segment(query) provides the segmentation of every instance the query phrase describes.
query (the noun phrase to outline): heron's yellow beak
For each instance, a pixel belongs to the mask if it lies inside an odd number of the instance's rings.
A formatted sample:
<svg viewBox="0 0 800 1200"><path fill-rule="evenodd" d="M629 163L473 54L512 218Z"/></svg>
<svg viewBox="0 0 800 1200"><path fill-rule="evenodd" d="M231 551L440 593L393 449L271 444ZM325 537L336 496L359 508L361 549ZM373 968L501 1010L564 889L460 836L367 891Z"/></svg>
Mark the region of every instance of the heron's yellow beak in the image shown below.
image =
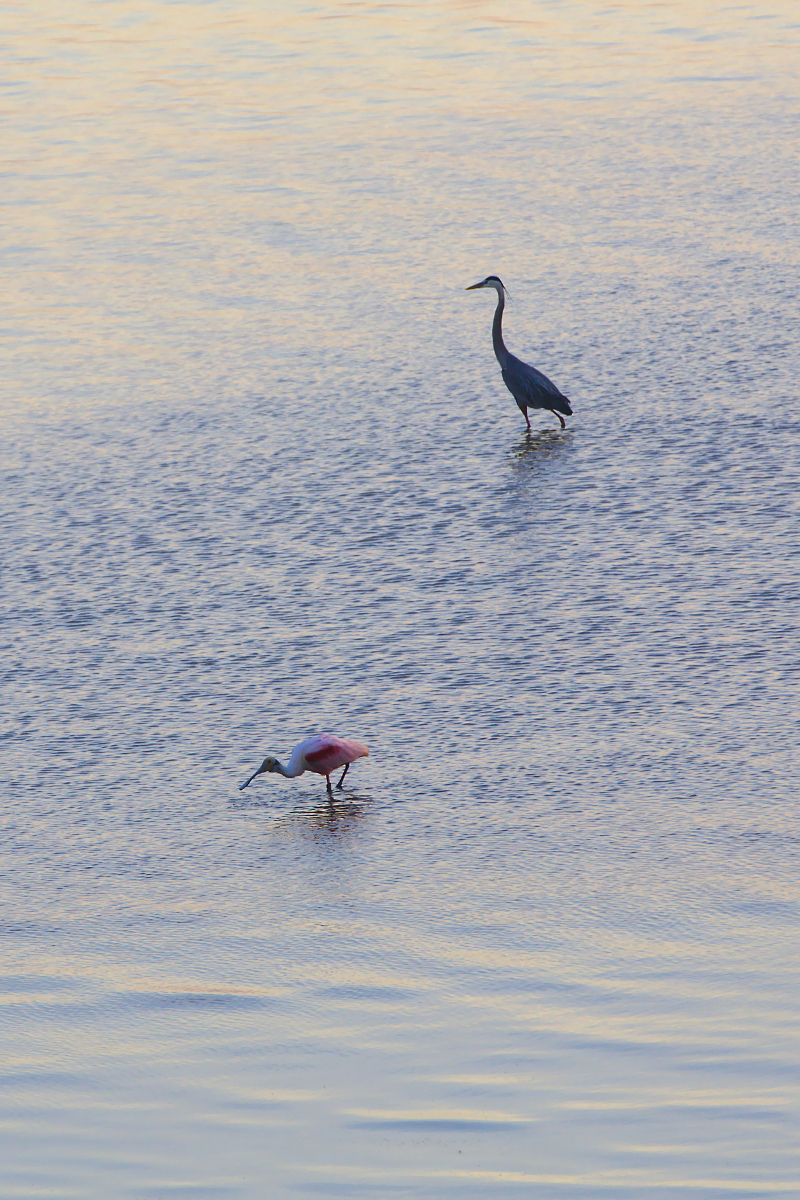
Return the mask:
<svg viewBox="0 0 800 1200"><path fill-rule="evenodd" d="M474 290L483 287L483 282L479 282L466 288L465 290Z"/></svg>

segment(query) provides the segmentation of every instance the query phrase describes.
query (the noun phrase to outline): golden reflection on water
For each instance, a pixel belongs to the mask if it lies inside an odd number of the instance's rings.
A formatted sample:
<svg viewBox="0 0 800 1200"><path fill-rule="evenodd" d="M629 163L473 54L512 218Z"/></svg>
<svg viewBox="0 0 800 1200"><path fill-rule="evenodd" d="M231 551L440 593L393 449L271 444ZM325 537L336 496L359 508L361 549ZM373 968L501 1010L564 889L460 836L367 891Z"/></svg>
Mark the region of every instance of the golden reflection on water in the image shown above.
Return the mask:
<svg viewBox="0 0 800 1200"><path fill-rule="evenodd" d="M258 97L282 96L285 108L369 106L378 97L412 101L421 94L470 110L492 99L506 105L510 92L534 81L609 83L621 77L669 80L676 70L690 66L708 73L753 72L767 58L772 69L791 68L796 10L787 0L733 7L715 0L667 0L659 5L632 0L601 9L587 1L556 5L530 0L390 6L369 3L343 4L325 11L279 0L266 8L253 0L229 5L132 3L100 8L88 2L60 3L52 0L39 6L40 19L32 29L21 9L8 12L9 29L42 70L38 72L53 90L86 94L100 79L113 80L112 94L95 93L102 111L126 85L149 89L174 102L178 116L183 104L244 102L244 112L257 108Z"/></svg>
<svg viewBox="0 0 800 1200"><path fill-rule="evenodd" d="M14 403L43 403L41 377L61 389L74 377L108 397L141 378L173 376L206 347L218 362L237 346L262 341L282 352L287 343L355 347L365 342L348 289L381 288L396 303L415 308L403 279L427 266L430 287L457 273L456 243L465 263L489 251L488 268L504 272L512 248L532 236L525 224L500 239L493 224L477 226L469 241L452 237L454 204L485 206L471 192L490 164L499 194L538 170L524 144L511 148L524 130L564 166L542 183L536 209L544 226L566 220L563 201L590 180L604 152L589 128L572 146L560 141L564 127L583 128L591 112L612 118L631 103L654 115L662 103L712 111L746 81L751 92L788 87L795 51L794 6L780 0L765 15L756 4L735 9L715 3L620 4L600 11L595 4L447 3L404 7L345 4L321 11L292 3L208 5L54 3L43 4L33 27L23 6L9 10L8 96L20 98L7 130L4 224L17 269L0 277L0 303L14 313L19 376ZM559 238L548 238L550 269L570 269L570 256ZM264 285L291 277L293 309L287 313L286 297ZM462 134L469 133L472 149L461 158Z"/></svg>
<svg viewBox="0 0 800 1200"><path fill-rule="evenodd" d="M424 110L497 115L523 111L541 89L575 95L585 86L603 92L645 87L687 88L694 72L695 82L732 83L734 74L746 72L751 87L769 61L761 86L775 86L781 70L791 71L796 39L794 6L780 0L763 14L758 5L729 6L713 3L620 4L600 11L593 2L561 5L523 3L435 4L405 8L355 4L324 13L292 3L217 5L120 4L104 8L85 2L44 4L32 29L22 8L9 12L12 35L12 82L23 88L29 110L21 124L36 118L38 151L47 150L51 162L78 161L91 173L99 162L124 164L144 150L181 153L194 141L197 151L238 149L244 141L282 147L275 167L286 169L286 137L311 124L330 138L341 120L340 136L352 136L361 122L370 136ZM714 86L702 90L703 103L714 103Z"/></svg>
<svg viewBox="0 0 800 1200"><path fill-rule="evenodd" d="M453 1168L443 1169L403 1169L402 1175L409 1180L459 1180L488 1183L497 1186L504 1184L521 1184L578 1187L583 1189L605 1187L627 1194L631 1188L639 1188L643 1193L654 1186L675 1188L696 1189L702 1194L712 1188L723 1190L730 1190L730 1180L727 1176L702 1177L676 1176L673 1172L631 1168L623 1170L598 1168L588 1172L557 1173L504 1169L494 1170ZM377 1171L356 1167L342 1167L332 1162L321 1165L306 1166L305 1170L312 1174L325 1173L338 1178L356 1180L377 1176ZM742 1179L737 1176L734 1186L743 1193L787 1195L786 1186L782 1181L764 1181L760 1176ZM398 1178L398 1169L379 1173L387 1180Z"/></svg>

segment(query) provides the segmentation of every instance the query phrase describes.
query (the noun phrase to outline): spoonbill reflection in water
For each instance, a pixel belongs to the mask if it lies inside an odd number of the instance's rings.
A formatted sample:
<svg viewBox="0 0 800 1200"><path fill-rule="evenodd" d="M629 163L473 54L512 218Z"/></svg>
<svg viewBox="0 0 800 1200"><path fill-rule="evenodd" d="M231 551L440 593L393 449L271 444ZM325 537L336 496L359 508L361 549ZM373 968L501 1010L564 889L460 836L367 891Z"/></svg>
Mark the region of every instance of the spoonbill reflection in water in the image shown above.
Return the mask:
<svg viewBox="0 0 800 1200"><path fill-rule="evenodd" d="M368 748L358 741L340 738L330 734L320 734L303 740L294 749L286 767L275 756L267 756L258 769L246 782L241 785L239 790L246 788L252 780L262 773L278 773L287 778L296 778L308 770L325 776L328 794L333 795L329 775L344 764L344 770L336 787L341 788L350 764L360 757L369 755Z"/></svg>
<svg viewBox="0 0 800 1200"><path fill-rule="evenodd" d="M505 303L505 287L497 276L491 275L482 281L470 286L466 290L492 288L496 290L498 299L493 321L492 332L494 351L500 365L503 380L514 398L526 421L527 429L531 430L528 409L543 409L551 412L559 419L562 429L567 426L561 414L572 415L572 410L568 399L550 379L536 368L517 358L506 349L502 333L502 319Z"/></svg>

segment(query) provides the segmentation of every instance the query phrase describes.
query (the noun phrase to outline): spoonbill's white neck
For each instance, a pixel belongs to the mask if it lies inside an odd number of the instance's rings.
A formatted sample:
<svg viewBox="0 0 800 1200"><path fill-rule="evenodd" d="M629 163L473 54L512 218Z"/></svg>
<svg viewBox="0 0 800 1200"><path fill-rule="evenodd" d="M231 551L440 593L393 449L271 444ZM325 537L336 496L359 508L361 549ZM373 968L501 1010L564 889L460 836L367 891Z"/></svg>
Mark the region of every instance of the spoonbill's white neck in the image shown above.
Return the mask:
<svg viewBox="0 0 800 1200"><path fill-rule="evenodd" d="M292 763L291 760L288 766L284 766L280 761L276 761L274 771L287 778L294 778L303 772L299 770L291 770Z"/></svg>
<svg viewBox="0 0 800 1200"><path fill-rule="evenodd" d="M278 768L281 774L288 778L295 778L305 772L303 744L301 743L293 752L288 764L286 767L279 763Z"/></svg>

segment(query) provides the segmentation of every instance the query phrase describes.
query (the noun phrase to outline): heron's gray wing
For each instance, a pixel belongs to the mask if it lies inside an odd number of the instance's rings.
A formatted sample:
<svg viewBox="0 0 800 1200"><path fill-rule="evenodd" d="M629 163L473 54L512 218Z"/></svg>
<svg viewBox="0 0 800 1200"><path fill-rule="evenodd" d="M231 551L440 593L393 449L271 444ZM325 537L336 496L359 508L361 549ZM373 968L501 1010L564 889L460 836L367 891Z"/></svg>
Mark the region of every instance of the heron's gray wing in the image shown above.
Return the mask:
<svg viewBox="0 0 800 1200"><path fill-rule="evenodd" d="M509 360L502 372L504 380L513 394L528 402L531 407L542 407L544 402L548 397L566 399L555 384L542 372L509 354Z"/></svg>

